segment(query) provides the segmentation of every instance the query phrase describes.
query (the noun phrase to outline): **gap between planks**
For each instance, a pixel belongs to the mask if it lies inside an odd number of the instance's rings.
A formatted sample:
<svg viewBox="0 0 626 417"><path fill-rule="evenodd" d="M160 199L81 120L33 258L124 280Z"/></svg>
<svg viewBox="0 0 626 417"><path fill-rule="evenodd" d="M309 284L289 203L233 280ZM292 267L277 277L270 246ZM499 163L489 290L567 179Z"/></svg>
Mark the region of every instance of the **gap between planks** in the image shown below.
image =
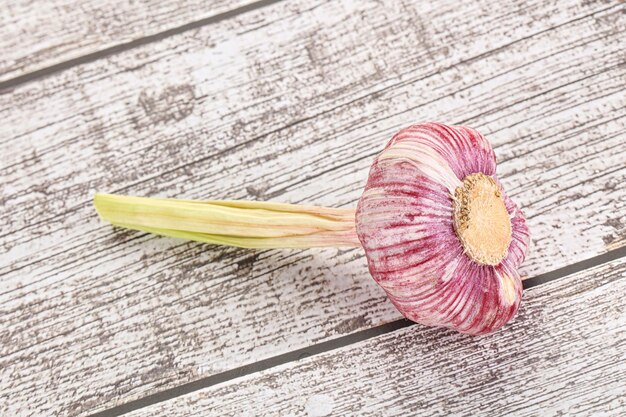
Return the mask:
<svg viewBox="0 0 626 417"><path fill-rule="evenodd" d="M341 337L298 349L203 378L187 383L108 409L89 415L89 417L117 417L156 404L219 384L292 362L331 351L415 325L415 323L405 319L400 319ZM534 287L598 266L605 264L626 256L626 246L615 250L541 274L523 281L524 290Z"/></svg>
<svg viewBox="0 0 626 417"><path fill-rule="evenodd" d="M122 43L94 52L90 53L74 58L0 82L0 94L10 93L11 89L22 84L46 77L71 68L80 65L88 63L135 48L151 43L160 41L168 37L233 18L242 14L257 10L278 3L283 0L259 0L259 1L195 21L190 22L170 29L127 42Z"/></svg>

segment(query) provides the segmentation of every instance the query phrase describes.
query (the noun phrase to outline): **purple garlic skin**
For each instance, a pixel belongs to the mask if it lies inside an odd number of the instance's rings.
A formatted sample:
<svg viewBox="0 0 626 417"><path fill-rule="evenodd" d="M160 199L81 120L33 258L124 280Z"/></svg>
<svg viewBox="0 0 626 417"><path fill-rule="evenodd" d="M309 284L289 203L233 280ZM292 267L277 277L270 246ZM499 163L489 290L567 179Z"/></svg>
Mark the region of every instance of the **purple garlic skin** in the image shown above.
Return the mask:
<svg viewBox="0 0 626 417"><path fill-rule="evenodd" d="M367 257L370 272L399 311L410 320L426 325L447 327L472 335L486 334L498 330L514 317L519 307L522 295L522 284L517 270L524 259L529 242L529 231L524 217L519 208L505 193L496 177L496 159L491 145L481 134L471 128L433 123L423 123L404 128L396 134L377 157L372 165L364 192L359 201L356 214L356 230Z"/></svg>

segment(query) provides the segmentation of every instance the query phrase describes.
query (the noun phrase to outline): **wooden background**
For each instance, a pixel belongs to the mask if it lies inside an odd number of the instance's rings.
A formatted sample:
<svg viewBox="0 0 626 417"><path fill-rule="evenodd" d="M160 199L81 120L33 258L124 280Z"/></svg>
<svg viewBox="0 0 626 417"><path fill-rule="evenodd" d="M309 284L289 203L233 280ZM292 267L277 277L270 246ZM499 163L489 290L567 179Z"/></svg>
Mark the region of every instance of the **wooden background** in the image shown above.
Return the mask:
<svg viewBox="0 0 626 417"><path fill-rule="evenodd" d="M626 9L622 1L577 0L384 2L372 1L126 1L13 0L0 7L0 416L148 416L543 415L625 415L626 411ZM267 200L346 207L356 205L372 159L397 129L425 119L474 126L494 144L503 185L526 213L532 234L531 250L521 271L527 288L519 316L500 333L474 338L405 322L369 276L361 249L270 250L256 251L197 244L113 228L99 220L90 202L95 191L164 197Z"/></svg>

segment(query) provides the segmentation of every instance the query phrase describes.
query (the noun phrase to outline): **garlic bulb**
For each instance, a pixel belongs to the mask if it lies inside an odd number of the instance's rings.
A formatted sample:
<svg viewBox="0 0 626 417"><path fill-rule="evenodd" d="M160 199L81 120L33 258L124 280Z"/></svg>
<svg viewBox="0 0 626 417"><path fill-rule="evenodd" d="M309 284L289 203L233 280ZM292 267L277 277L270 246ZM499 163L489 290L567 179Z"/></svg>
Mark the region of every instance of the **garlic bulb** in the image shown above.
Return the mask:
<svg viewBox="0 0 626 417"><path fill-rule="evenodd" d="M201 201L145 198L102 194L95 194L94 205L103 219L122 227L208 243L253 248L348 246L364 248L371 274L400 312L409 319L424 325L450 327L460 332L476 335L492 332L500 328L514 316L520 304L522 287L517 269L523 261L529 240L528 228L520 210L505 194L495 175L496 163L494 152L485 138L473 129L425 122L405 128L396 134L373 163L367 184L356 210L262 202L215 200Z"/></svg>
<svg viewBox="0 0 626 417"><path fill-rule="evenodd" d="M402 314L409 319L426 325L450 327L461 332L477 335L496 331L515 315L521 301L522 285L517 270L524 259L529 239L528 229L522 213L506 195L496 178L496 159L491 146L481 134L470 128L432 123L409 126L397 133L373 163L365 190L359 201L356 216L357 233L367 256L370 273Z"/></svg>

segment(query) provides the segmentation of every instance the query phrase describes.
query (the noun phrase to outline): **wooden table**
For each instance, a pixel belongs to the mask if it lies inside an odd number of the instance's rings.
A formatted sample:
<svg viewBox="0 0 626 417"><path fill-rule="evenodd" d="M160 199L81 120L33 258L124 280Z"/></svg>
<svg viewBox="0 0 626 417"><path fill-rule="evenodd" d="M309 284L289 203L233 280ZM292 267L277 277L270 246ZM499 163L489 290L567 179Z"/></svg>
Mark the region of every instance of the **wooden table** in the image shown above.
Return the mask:
<svg viewBox="0 0 626 417"><path fill-rule="evenodd" d="M244 416L625 415L626 403L626 20L624 2L575 0L386 2L366 1L124 1L14 0L0 5L0 416ZM515 320L497 334L476 338L405 322L369 276L362 250L248 250L197 244L114 228L98 219L91 202L95 191L182 198L271 200L343 207L355 206L373 157L398 128L424 119L474 126L494 144L503 185L524 209L532 232L531 249L521 272L526 279L523 305Z"/></svg>

